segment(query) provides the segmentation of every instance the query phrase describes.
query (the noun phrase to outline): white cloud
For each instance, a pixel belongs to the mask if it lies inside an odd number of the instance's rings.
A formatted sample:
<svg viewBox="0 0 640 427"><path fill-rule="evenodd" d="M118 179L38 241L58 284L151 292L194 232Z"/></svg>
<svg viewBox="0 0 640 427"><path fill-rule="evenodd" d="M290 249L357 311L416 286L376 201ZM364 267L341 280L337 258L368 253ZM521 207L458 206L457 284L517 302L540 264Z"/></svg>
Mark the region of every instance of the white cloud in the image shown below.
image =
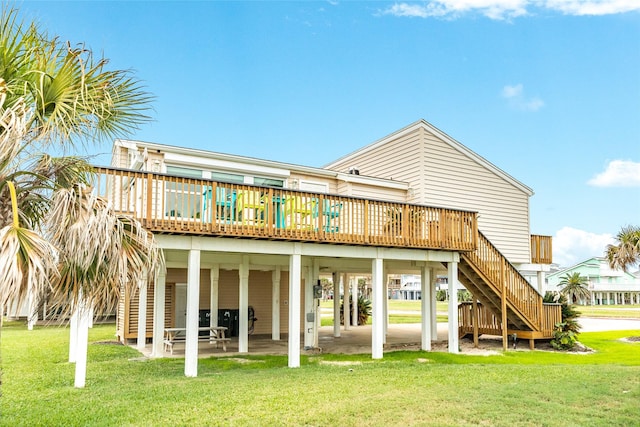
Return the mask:
<svg viewBox="0 0 640 427"><path fill-rule="evenodd" d="M418 17L422 18L433 17L455 16L467 12L478 12L492 19L500 20L520 16L526 14L526 5L529 0L432 0L425 3L397 3L384 10L382 14L389 14L401 17Z"/></svg>
<svg viewBox="0 0 640 427"><path fill-rule="evenodd" d="M616 14L640 10L640 2L637 0L546 0L543 5L546 8L559 11L567 15L603 15Z"/></svg>
<svg viewBox="0 0 640 427"><path fill-rule="evenodd" d="M558 264L563 267L569 267L583 261L593 257L600 257L604 256L607 244L615 244L614 237L610 234L597 234L564 226L562 229L558 230L553 238L553 262Z"/></svg>
<svg viewBox="0 0 640 427"><path fill-rule="evenodd" d="M522 84L518 84L513 86L507 85L502 88L502 97L508 100L510 106L515 109L525 111L536 111L544 106L544 102L539 97L526 98L524 94L524 89Z"/></svg>
<svg viewBox="0 0 640 427"><path fill-rule="evenodd" d="M396 3L380 13L401 17L417 17L422 18L437 17L454 18L466 13L479 13L491 19L498 20L505 20L530 14L530 9L539 9L560 12L567 15L604 15L624 13L640 10L640 1L636 0L428 0L418 3L410 3L406 2Z"/></svg>
<svg viewBox="0 0 640 427"><path fill-rule="evenodd" d="M636 162L625 160L614 160L609 162L604 172L598 174L587 182L589 185L599 187L640 187L640 162Z"/></svg>

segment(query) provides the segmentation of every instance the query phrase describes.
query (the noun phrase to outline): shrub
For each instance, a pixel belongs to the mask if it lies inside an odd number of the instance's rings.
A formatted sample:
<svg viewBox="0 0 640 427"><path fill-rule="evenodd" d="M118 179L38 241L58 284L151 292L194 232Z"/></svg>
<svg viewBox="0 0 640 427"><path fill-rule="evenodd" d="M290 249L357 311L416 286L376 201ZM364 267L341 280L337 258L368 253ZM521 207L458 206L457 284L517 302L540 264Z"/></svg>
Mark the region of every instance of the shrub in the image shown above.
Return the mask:
<svg viewBox="0 0 640 427"><path fill-rule="evenodd" d="M580 328L577 318L581 315L572 305L568 303L566 296L555 292L547 292L542 300L546 303L556 303L561 304L562 318L562 322L555 324L554 337L550 343L555 349L564 350L570 350L575 346Z"/></svg>
<svg viewBox="0 0 640 427"><path fill-rule="evenodd" d="M461 290L459 291L458 292L458 302L471 302L473 299L472 294L467 290Z"/></svg>
<svg viewBox="0 0 640 427"><path fill-rule="evenodd" d="M577 333L573 331L568 328L566 323L562 322L561 323L557 323L554 332L554 338L550 342L551 346L558 350L571 350L575 345L577 341Z"/></svg>
<svg viewBox="0 0 640 427"><path fill-rule="evenodd" d="M359 295L358 300L358 325L363 325L367 324L368 320L371 315L371 301ZM340 309L340 323L344 325L344 304L341 304ZM352 297L350 295L350 302L352 301Z"/></svg>

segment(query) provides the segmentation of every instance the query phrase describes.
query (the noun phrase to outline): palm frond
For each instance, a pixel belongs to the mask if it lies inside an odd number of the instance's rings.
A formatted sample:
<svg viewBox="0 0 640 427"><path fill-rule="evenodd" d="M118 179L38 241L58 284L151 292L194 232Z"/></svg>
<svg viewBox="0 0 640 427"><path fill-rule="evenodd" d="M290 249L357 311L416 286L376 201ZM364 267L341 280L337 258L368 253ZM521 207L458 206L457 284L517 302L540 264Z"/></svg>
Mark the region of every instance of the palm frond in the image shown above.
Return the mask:
<svg viewBox="0 0 640 427"><path fill-rule="evenodd" d="M69 188L78 184L89 184L93 168L84 157L75 156L53 157L43 153L38 159L34 168L34 173L50 182L49 188Z"/></svg>
<svg viewBox="0 0 640 427"><path fill-rule="evenodd" d="M52 242L60 248L59 263L60 275L53 284L53 294L61 305L70 301L79 301L80 295L98 310L111 310L119 299L121 289L131 289L136 286L138 279L153 268L159 257L153 238L138 222L128 217L115 214L110 204L105 200L96 196L91 188L78 185L68 189L60 188L54 194L49 226L56 231L52 234Z"/></svg>
<svg viewBox="0 0 640 427"><path fill-rule="evenodd" d="M74 47L54 40L42 56L44 65L35 72L38 76L31 89L36 106L33 127L41 139L58 142L66 142L90 139L97 140L126 135L141 124L151 119L146 113L152 97L144 91L138 82L132 78L127 71L106 71L107 59L94 60L92 52L82 46Z"/></svg>
<svg viewBox="0 0 640 427"><path fill-rule="evenodd" d="M633 266L640 262L640 227L629 225L622 228L616 237L618 243L608 245L606 249L605 255L611 268L620 269L626 272Z"/></svg>
<svg viewBox="0 0 640 427"><path fill-rule="evenodd" d="M25 228L11 224L0 229L0 280L0 305L4 306L10 302L14 303L19 306L23 304L29 294L38 295L44 293L49 286L49 280L51 276L55 276L56 270L55 265L56 253L55 248L38 234Z"/></svg>

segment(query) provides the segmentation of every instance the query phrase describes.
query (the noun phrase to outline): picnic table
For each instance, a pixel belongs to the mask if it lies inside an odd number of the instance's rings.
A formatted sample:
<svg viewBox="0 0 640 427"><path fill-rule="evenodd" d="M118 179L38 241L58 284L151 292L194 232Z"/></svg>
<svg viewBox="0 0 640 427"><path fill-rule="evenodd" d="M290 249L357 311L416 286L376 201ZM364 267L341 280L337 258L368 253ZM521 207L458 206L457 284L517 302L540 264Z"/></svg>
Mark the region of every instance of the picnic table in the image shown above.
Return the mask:
<svg viewBox="0 0 640 427"><path fill-rule="evenodd" d="M218 347L218 343L221 343L224 351L226 351L226 343L231 340L225 336L226 327L216 326L209 327L198 327L198 342L208 342ZM186 339L186 328L172 328L164 328L164 349L165 351L169 350L172 355L173 353L173 346L177 343L185 343ZM209 334L200 335L200 332L208 332Z"/></svg>

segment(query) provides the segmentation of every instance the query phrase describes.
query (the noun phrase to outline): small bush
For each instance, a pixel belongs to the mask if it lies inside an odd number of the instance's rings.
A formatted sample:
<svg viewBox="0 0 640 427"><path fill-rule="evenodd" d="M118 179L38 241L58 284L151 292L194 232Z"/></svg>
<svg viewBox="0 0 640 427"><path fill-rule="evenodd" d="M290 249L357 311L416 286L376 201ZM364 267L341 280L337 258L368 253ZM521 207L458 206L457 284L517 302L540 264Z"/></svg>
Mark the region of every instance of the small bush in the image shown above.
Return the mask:
<svg viewBox="0 0 640 427"><path fill-rule="evenodd" d="M580 328L577 318L581 315L573 305L569 304L565 295L560 294L556 292L547 292L542 300L546 303L556 303L561 304L562 318L562 322L555 325L554 336L550 343L555 349L562 350L570 350L575 346Z"/></svg>
<svg viewBox="0 0 640 427"><path fill-rule="evenodd" d="M458 292L458 302L471 302L473 299L472 293L467 290L461 290L459 291Z"/></svg>
<svg viewBox="0 0 640 427"><path fill-rule="evenodd" d="M363 325L367 324L368 320L371 315L371 301L359 295L358 300L358 325ZM344 325L344 304L341 304L340 309L340 323ZM352 298L350 295L350 303L352 302ZM353 319L350 320L353 322Z"/></svg>
<svg viewBox="0 0 640 427"><path fill-rule="evenodd" d="M555 325L554 338L550 342L552 347L558 350L569 350L573 349L577 341L577 333L567 328L567 323L562 322Z"/></svg>

